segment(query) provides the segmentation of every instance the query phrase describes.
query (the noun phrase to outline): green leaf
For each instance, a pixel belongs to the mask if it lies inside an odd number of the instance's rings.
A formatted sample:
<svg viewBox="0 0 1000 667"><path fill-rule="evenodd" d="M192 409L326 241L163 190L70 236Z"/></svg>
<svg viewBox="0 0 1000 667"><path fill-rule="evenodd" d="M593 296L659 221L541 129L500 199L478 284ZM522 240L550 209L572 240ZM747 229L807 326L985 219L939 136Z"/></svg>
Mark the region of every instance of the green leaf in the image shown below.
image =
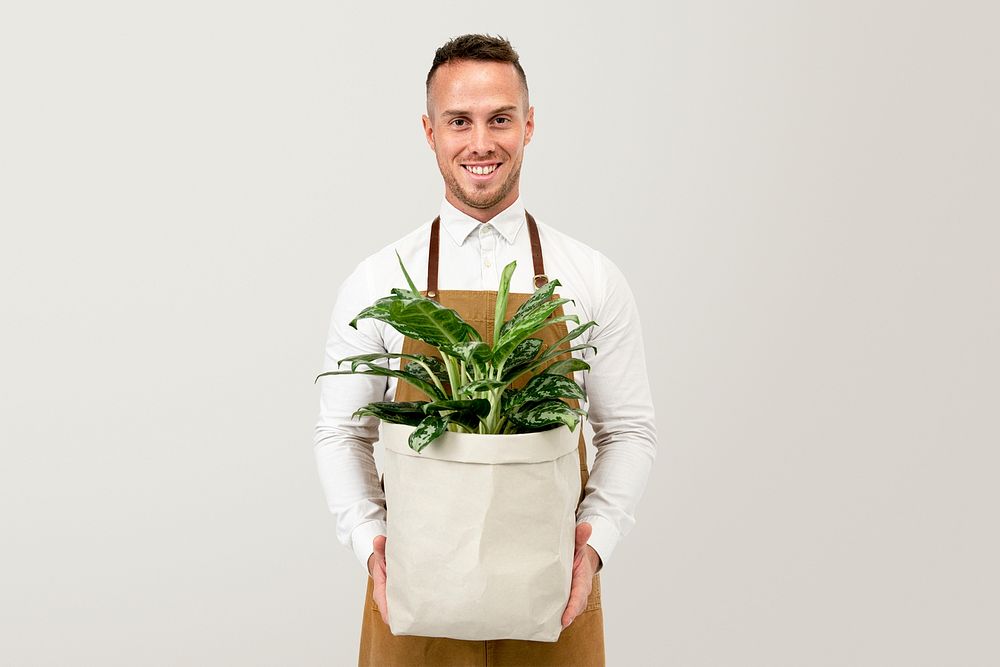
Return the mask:
<svg viewBox="0 0 1000 667"><path fill-rule="evenodd" d="M540 357L526 366L518 370L516 376L509 378L507 372L504 373L504 380L514 381L519 376L527 372L531 372L543 366L554 358L565 354L586 349L592 349L596 354L597 350L595 346L587 344L583 344L560 350L551 347Z"/></svg>
<svg viewBox="0 0 1000 667"><path fill-rule="evenodd" d="M505 369L502 378L504 381L509 383L521 375L538 353L541 348L543 343L541 339L535 338L528 338L517 346L510 355L505 363Z"/></svg>
<svg viewBox="0 0 1000 667"><path fill-rule="evenodd" d="M590 328L598 324L594 321L590 321L578 326L568 331L566 335L556 341L550 346L549 350L556 349L561 345L575 339Z"/></svg>
<svg viewBox="0 0 1000 667"><path fill-rule="evenodd" d="M351 369L354 370L360 365L365 364L371 365L372 362L378 361L384 359L401 359L416 360L431 364L440 364L440 361L436 358L418 354L412 354L382 352L378 353L371 353L347 357L338 361L337 364L338 368L345 363L351 362ZM415 369L420 366L414 366Z"/></svg>
<svg viewBox="0 0 1000 667"><path fill-rule="evenodd" d="M374 402L357 410L352 417L370 416L375 417L385 422L415 426L421 422L425 416L423 409L426 402Z"/></svg>
<svg viewBox="0 0 1000 667"><path fill-rule="evenodd" d="M434 440L444 433L447 425L445 420L437 414L430 414L425 417L416 427L409 437L408 442L410 448L419 453Z"/></svg>
<svg viewBox="0 0 1000 667"><path fill-rule="evenodd" d="M437 387L432 383L406 370L394 370L375 365L370 365L368 370L344 371L334 371L322 373L316 378L325 376L340 375L349 375L353 374L392 377L406 381L432 398L441 399L446 398Z"/></svg>
<svg viewBox="0 0 1000 667"><path fill-rule="evenodd" d="M520 412L510 414L509 419L516 424L527 429L540 430L546 427L561 424L565 425L571 430L575 428L579 421L579 416L586 413L578 409L573 408L558 399L554 399L535 404Z"/></svg>
<svg viewBox="0 0 1000 667"><path fill-rule="evenodd" d="M460 343L469 340L481 340L480 336L473 327L463 320L457 312L425 297L394 289L391 296L381 298L360 313L349 324L356 328L358 320L368 318L376 319L385 322L404 335L427 343L436 347L443 345Z"/></svg>
<svg viewBox="0 0 1000 667"><path fill-rule="evenodd" d="M452 400L450 399L431 402L424 405L423 409L426 414L433 412L450 411L467 412L473 414L478 417L484 417L488 415L490 411L490 402L485 399Z"/></svg>
<svg viewBox="0 0 1000 667"><path fill-rule="evenodd" d="M359 366L366 365L370 368L385 368L375 362L384 359L405 359L411 362L403 367L403 372L407 373L414 378L418 379L430 384L435 383L427 369L431 371L442 386L446 385L449 381L446 368L439 359L425 355L417 354L387 353L383 352L358 355L339 360L338 366L346 362L351 362L351 371L356 373Z"/></svg>
<svg viewBox="0 0 1000 667"><path fill-rule="evenodd" d="M436 377L443 385L449 382L447 371L444 365L438 358L421 355L414 355L412 356L422 357L422 361L429 367ZM431 378L423 366L412 362L406 365L405 369L412 374L426 380L431 383Z"/></svg>
<svg viewBox="0 0 1000 667"><path fill-rule="evenodd" d="M494 348L493 357L493 363L497 366L502 366L515 348L524 340L539 330L559 321L579 321L576 315L562 316L550 319L551 315L563 304L570 301L566 299L557 299L548 302L534 309L519 320L502 335Z"/></svg>
<svg viewBox="0 0 1000 667"><path fill-rule="evenodd" d="M449 412L444 417L446 424L458 424L464 427L468 431L476 432L480 426L481 420L474 414L466 412Z"/></svg>
<svg viewBox="0 0 1000 667"><path fill-rule="evenodd" d="M511 399L507 407L507 416L510 416L525 404L555 398L571 398L582 399L586 397L580 386L573 380L562 375L542 374L534 377Z"/></svg>
<svg viewBox="0 0 1000 667"><path fill-rule="evenodd" d="M442 345L438 348L444 353L459 359L469 365L479 368L483 368L487 360L491 357L492 351L489 345L481 341L470 341L453 345Z"/></svg>
<svg viewBox="0 0 1000 667"><path fill-rule="evenodd" d="M507 361L507 366L513 366L528 362L536 357L544 342L539 338L529 338L524 340L515 347L511 353Z"/></svg>
<svg viewBox="0 0 1000 667"><path fill-rule="evenodd" d="M519 392L519 390L509 387L503 391L500 398L500 402L501 414L505 414L508 412L510 403L513 401Z"/></svg>
<svg viewBox="0 0 1000 667"><path fill-rule="evenodd" d="M473 381L459 388L458 393L462 395L466 395L478 392L489 391L489 390L507 386L508 383L502 381L485 379L483 380Z"/></svg>
<svg viewBox="0 0 1000 667"><path fill-rule="evenodd" d="M590 370L590 365L581 359L571 358L560 361L554 363L542 371L543 374L565 375L573 372L586 370Z"/></svg>
<svg viewBox="0 0 1000 667"><path fill-rule="evenodd" d="M493 341L494 345L498 338L505 319L508 300L511 277L516 267L516 261L513 261L505 267L502 273L499 285L495 309L493 336Z"/></svg>
<svg viewBox="0 0 1000 667"><path fill-rule="evenodd" d="M510 320L503 325L495 337L495 340L516 324L518 320L524 317L531 311L548 301L552 296L556 287L561 285L558 280L553 280L536 289L532 296L520 306Z"/></svg>
<svg viewBox="0 0 1000 667"><path fill-rule="evenodd" d="M590 344L581 344L572 347L561 349L556 349L550 348L534 362L537 364L545 362L559 356L581 350L592 349L596 355L597 348Z"/></svg>
<svg viewBox="0 0 1000 667"><path fill-rule="evenodd" d="M399 254L397 250L396 252L397 258L402 271L411 291L415 295L419 295L419 292L416 287L407 271Z"/></svg>

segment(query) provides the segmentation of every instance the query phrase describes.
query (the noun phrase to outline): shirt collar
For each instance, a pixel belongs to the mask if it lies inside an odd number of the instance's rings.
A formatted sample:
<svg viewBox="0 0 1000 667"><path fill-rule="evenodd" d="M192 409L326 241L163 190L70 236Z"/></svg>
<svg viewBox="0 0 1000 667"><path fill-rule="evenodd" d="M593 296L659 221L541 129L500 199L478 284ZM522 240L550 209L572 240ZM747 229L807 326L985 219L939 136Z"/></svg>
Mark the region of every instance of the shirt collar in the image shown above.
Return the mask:
<svg viewBox="0 0 1000 667"><path fill-rule="evenodd" d="M486 222L482 223L455 208L447 199L443 199L440 210L440 217L442 226L455 243L460 246L464 244L465 240L483 224L492 226L509 244L513 244L519 231L525 222L525 209L519 196L511 205Z"/></svg>

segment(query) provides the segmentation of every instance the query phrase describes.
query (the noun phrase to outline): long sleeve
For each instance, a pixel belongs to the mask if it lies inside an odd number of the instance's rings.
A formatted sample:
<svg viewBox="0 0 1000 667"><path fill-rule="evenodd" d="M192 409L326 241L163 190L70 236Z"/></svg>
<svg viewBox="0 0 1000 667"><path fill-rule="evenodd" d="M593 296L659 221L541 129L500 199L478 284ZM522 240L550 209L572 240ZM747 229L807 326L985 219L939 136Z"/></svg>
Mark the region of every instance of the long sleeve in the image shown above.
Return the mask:
<svg viewBox="0 0 1000 667"><path fill-rule="evenodd" d="M593 317L598 323L590 343L597 347L597 353L584 355L592 369L584 375L588 401L589 420L594 430L595 459L582 502L577 512L578 522L586 521L592 524L593 532L589 542L606 564L614 549L635 523L635 509L644 491L655 455L656 439L653 404L647 376L640 322L633 295L624 277L614 264L596 252L595 273L605 293L595 301L598 305Z"/></svg>
<svg viewBox="0 0 1000 667"><path fill-rule="evenodd" d="M641 327L633 296L623 275L610 260L586 245L546 225L538 224L548 275L561 281L560 295L574 300L566 309L599 324L576 342L590 342L599 349L596 355L585 352L579 355L591 364L591 371L575 374L588 393L587 406L597 454L577 517L594 527L589 541L606 565L615 547L635 523L635 511L645 487L655 454L656 439L653 406L646 373ZM377 440L377 419L352 419L351 414L371 401L392 400L396 380L356 375L322 377L320 411L315 433L315 453L320 476L340 541L353 549L360 563L366 566L374 536L386 533L385 500L378 479L372 448ZM323 370L334 370L337 360L354 355L384 351L399 352L404 337L392 327L369 320L360 321L356 330L348 324L355 315L402 282L397 252L420 285L427 259L430 222L367 258L341 285L331 320ZM516 260L521 268L534 265L523 205L517 203L489 223L479 223L443 201L441 211L440 281L442 289L496 291L502 266ZM511 283L512 292L532 292L530 267L517 269Z"/></svg>
<svg viewBox="0 0 1000 667"><path fill-rule="evenodd" d="M320 411L315 430L314 449L320 478L330 510L335 517L337 537L345 546L350 546L365 569L372 550L372 541L375 536L386 532L385 502L373 455L373 444L378 438L378 421L370 417L355 419L351 416L358 408L371 402L385 400L387 385L385 378L361 375L343 375L321 377ZM331 319L325 352L323 371L337 370L337 360L354 355L385 351L385 343L374 321L369 319L359 321L357 330L348 323L365 307L373 301L366 268L363 264L346 280L339 290Z"/></svg>

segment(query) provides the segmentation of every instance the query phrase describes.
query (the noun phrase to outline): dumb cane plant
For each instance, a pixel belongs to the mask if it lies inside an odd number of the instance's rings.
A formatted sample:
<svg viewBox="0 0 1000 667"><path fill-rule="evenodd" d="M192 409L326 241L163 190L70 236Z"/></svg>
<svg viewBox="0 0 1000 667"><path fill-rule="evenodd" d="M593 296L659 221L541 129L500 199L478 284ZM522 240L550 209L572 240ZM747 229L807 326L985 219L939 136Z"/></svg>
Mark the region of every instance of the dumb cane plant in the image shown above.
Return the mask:
<svg viewBox="0 0 1000 667"><path fill-rule="evenodd" d="M419 452L446 431L486 434L513 434L539 431L564 425L572 431L585 413L561 400L586 398L580 386L565 374L591 368L586 362L575 358L555 359L578 350L598 348L588 344L572 346L571 342L597 323L591 321L581 325L576 315L554 315L570 299L552 298L558 279L542 285L505 321L510 283L517 262L512 262L503 269L497 296L492 345L482 340L480 334L455 311L419 294L400 257L398 261L410 289L395 289L358 314L349 324L356 329L360 319L371 318L390 324L402 334L437 348L441 358L419 354L381 353L358 355L339 360L337 366L350 362L351 370L325 372L318 376L356 374L393 377L413 385L433 400L410 402L374 402L357 410L353 417L372 416L391 423L416 426L408 440L410 448ZM543 350L544 342L533 335L559 322L573 322L577 326ZM536 373L521 390L512 387L513 383L528 373ZM400 358L399 371L378 363Z"/></svg>

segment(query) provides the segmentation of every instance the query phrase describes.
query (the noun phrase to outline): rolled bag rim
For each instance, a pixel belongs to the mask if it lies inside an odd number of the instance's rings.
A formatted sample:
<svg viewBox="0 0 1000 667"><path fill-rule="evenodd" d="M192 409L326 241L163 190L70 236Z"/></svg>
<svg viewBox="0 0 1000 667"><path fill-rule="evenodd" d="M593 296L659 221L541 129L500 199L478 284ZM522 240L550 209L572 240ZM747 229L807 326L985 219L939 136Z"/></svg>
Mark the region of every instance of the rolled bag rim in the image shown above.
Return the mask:
<svg viewBox="0 0 1000 667"><path fill-rule="evenodd" d="M381 423L380 442L387 450L397 454L426 459L478 464L495 464L537 463L555 460L577 450L583 423L582 418L572 431L563 425L543 431L519 434L478 434L447 431L432 442L419 453L409 447L408 439L415 427L402 424Z"/></svg>

